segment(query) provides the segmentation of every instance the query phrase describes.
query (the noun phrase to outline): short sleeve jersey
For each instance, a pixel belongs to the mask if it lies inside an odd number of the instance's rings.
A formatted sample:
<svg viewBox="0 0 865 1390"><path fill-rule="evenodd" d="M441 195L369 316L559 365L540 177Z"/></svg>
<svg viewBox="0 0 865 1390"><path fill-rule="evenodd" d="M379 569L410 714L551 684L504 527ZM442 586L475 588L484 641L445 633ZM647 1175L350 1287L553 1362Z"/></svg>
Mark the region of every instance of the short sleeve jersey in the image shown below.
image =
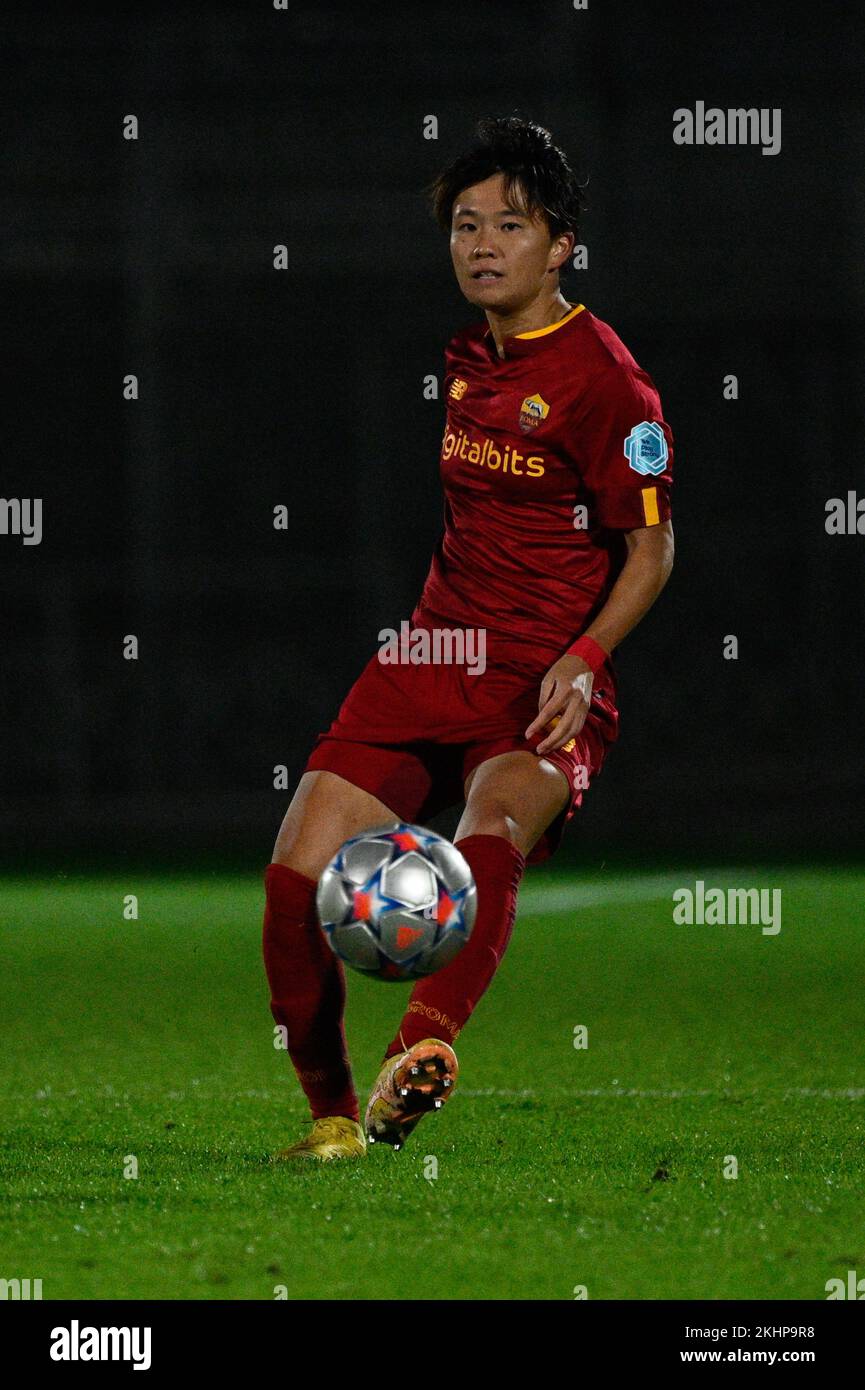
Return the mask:
<svg viewBox="0 0 865 1390"><path fill-rule="evenodd" d="M500 359L489 329L482 322L458 334L447 347L444 391L447 411L439 465L444 493L444 529L412 621L486 629L495 649L522 669L543 671L588 627L605 602L625 559L624 531L663 523L669 518L674 440L655 386L611 328L578 304L560 322L544 329L507 338Z"/></svg>

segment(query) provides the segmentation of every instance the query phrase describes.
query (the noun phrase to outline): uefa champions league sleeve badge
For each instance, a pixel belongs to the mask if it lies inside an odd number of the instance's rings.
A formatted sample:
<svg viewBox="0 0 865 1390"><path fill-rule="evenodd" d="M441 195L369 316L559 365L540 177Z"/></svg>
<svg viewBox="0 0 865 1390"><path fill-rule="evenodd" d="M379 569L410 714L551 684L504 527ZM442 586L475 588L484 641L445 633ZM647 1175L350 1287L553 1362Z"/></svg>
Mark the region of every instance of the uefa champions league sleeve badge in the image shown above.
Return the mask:
<svg viewBox="0 0 865 1390"><path fill-rule="evenodd" d="M667 442L661 426L655 422L644 421L634 428L624 442L624 453L628 460L630 468L644 476L657 476L663 472L669 456Z"/></svg>

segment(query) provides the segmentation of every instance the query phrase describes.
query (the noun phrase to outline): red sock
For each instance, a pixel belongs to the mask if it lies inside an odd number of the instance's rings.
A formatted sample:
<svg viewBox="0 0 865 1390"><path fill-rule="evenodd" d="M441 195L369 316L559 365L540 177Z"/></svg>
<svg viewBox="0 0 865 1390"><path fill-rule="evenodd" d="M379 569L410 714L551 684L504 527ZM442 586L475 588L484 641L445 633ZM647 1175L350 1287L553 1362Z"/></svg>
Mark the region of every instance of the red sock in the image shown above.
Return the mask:
<svg viewBox="0 0 865 1390"><path fill-rule="evenodd" d="M343 1024L345 985L343 967L328 945L318 923L315 904L316 882L281 864L272 863L265 872L266 898L263 939L264 960L271 991L271 1011L276 1022L286 1029L289 1054L314 1118L339 1115L359 1119L358 1102L351 1075Z"/></svg>
<svg viewBox="0 0 865 1390"><path fill-rule="evenodd" d="M452 1044L490 983L507 947L515 918L517 894L526 858L510 841L499 835L475 834L455 842L472 870L477 887L477 913L469 941L451 963L434 974L418 982L412 993L398 1033L386 1051L388 1057L432 1036Z"/></svg>

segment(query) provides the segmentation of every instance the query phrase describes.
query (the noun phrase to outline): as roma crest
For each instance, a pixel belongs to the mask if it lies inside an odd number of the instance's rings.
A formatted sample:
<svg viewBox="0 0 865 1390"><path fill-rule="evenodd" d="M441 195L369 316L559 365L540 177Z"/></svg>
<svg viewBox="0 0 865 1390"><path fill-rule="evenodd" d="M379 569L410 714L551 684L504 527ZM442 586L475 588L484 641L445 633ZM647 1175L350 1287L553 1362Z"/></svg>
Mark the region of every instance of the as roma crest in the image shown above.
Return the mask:
<svg viewBox="0 0 865 1390"><path fill-rule="evenodd" d="M524 399L520 408L519 419L519 426L522 432L527 434L531 432L546 419L549 413L550 407L538 393Z"/></svg>

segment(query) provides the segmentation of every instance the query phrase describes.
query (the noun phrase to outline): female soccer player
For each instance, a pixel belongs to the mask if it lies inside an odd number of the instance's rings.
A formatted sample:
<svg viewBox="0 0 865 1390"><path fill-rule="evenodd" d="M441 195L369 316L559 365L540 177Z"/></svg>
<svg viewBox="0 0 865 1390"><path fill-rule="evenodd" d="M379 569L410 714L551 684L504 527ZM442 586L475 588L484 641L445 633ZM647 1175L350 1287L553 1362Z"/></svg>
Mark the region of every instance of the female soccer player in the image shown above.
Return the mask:
<svg viewBox="0 0 865 1390"><path fill-rule="evenodd" d="M433 186L434 212L449 238L459 288L485 319L454 337L446 352L446 422L440 461L446 523L411 623L413 629L472 630L486 640L484 670L457 665L384 665L374 653L327 731L319 735L283 822L266 876L264 952L275 1020L286 1029L288 1051L311 1108L312 1132L279 1156L325 1160L363 1156L368 1138L399 1147L420 1118L452 1095L458 1072L453 1043L489 984L509 942L524 865L548 858L619 731L611 653L651 607L669 577L674 553L669 501L673 441L655 387L610 327L561 295L559 276L574 251L581 207L579 183L548 132L534 123L511 117L480 122L476 146L444 170ZM394 820L419 823L463 799L466 803L454 840L474 873L479 907L470 939L450 965L417 983L372 1091L362 1129L343 1030L344 976L317 923L314 893L321 871L347 837Z"/></svg>

